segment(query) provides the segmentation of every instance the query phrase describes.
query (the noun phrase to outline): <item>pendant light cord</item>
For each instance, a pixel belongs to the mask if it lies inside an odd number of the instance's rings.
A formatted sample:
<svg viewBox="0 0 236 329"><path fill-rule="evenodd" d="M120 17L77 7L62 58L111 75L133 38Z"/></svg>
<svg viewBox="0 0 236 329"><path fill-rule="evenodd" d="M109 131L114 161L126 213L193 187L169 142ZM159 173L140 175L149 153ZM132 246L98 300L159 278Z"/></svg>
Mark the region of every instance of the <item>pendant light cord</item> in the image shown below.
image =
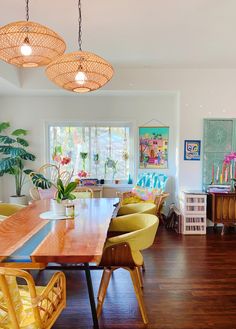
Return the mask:
<svg viewBox="0 0 236 329"><path fill-rule="evenodd" d="M81 7L81 0L78 0L78 5L79 17L78 19L79 25L78 38L79 50L82 51L82 25L81 27L82 23Z"/></svg>
<svg viewBox="0 0 236 329"><path fill-rule="evenodd" d="M26 9L26 19L28 23L29 20L29 0L25 0L26 4L25 11Z"/></svg>

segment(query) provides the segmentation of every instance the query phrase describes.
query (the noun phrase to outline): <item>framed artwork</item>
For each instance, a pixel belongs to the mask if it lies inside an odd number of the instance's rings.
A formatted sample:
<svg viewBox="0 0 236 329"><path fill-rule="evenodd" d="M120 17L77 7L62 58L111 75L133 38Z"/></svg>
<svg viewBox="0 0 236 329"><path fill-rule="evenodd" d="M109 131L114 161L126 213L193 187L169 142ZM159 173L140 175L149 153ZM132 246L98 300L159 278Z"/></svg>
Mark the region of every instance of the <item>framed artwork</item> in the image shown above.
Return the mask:
<svg viewBox="0 0 236 329"><path fill-rule="evenodd" d="M139 127L139 169L168 169L168 151L169 131L169 127Z"/></svg>
<svg viewBox="0 0 236 329"><path fill-rule="evenodd" d="M201 141L199 140L185 140L184 143L184 160L200 160L201 146Z"/></svg>

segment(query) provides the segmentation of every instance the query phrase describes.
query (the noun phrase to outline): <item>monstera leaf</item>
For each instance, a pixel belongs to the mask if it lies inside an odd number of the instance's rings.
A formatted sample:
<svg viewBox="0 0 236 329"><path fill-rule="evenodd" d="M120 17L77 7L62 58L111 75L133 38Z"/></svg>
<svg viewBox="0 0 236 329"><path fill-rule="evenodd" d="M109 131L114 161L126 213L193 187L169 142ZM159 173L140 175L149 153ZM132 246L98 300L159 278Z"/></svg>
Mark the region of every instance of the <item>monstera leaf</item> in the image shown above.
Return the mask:
<svg viewBox="0 0 236 329"><path fill-rule="evenodd" d="M46 189L50 188L52 185L52 183L46 178L41 174L28 169L23 171L25 172L24 173L28 175L29 175L30 179L31 178L33 185L37 187L37 188Z"/></svg>
<svg viewBox="0 0 236 329"><path fill-rule="evenodd" d="M0 172L5 173L11 173L10 170L15 166L17 166L18 162L16 158L7 157L5 158L0 160Z"/></svg>
<svg viewBox="0 0 236 329"><path fill-rule="evenodd" d="M4 122L0 123L0 133L10 127L10 123L8 122Z"/></svg>

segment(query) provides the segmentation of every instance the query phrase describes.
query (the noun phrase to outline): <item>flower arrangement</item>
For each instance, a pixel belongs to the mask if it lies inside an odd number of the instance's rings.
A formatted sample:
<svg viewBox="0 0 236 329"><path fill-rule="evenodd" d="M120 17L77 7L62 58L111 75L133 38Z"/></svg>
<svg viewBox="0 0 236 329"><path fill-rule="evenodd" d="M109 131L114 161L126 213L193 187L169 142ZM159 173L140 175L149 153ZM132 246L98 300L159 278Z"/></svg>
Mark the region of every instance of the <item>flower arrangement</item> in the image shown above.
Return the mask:
<svg viewBox="0 0 236 329"><path fill-rule="evenodd" d="M224 161L225 164L230 164L233 159L235 163L236 159L236 152L231 152L230 154L226 155L225 154Z"/></svg>
<svg viewBox="0 0 236 329"><path fill-rule="evenodd" d="M60 203L64 200L73 200L76 198L74 194L71 193L75 190L76 186L77 188L77 183L75 182L70 182L70 179L65 182L63 182L62 178L59 174L56 183L53 182L40 173L36 172L32 170L25 170L25 172L31 179L34 186L38 188L44 189L48 189L54 186L56 190L55 198L58 203ZM71 178L72 174L70 177ZM58 171L59 172L59 168Z"/></svg>
<svg viewBox="0 0 236 329"><path fill-rule="evenodd" d="M82 170L78 172L78 177L81 178L85 178L89 176L89 173L84 170Z"/></svg>
<svg viewBox="0 0 236 329"><path fill-rule="evenodd" d="M61 146L56 146L54 149L54 151L52 157L53 161L55 161L58 165L62 165L63 166L69 164L71 161L71 157L62 155L62 150Z"/></svg>

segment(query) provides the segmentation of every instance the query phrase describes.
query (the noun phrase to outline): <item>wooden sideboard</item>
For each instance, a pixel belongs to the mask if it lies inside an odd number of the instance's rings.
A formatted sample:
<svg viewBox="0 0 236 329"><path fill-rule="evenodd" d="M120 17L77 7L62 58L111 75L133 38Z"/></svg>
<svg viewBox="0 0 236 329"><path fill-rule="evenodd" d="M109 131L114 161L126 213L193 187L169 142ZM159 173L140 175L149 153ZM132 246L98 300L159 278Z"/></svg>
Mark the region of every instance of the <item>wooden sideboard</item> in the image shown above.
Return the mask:
<svg viewBox="0 0 236 329"><path fill-rule="evenodd" d="M234 224L236 224L236 194L235 192L232 192L228 193L209 193L207 196L207 217L213 222L215 226L218 224L222 224L225 226L230 226ZM222 235L224 232L224 228L223 226Z"/></svg>

